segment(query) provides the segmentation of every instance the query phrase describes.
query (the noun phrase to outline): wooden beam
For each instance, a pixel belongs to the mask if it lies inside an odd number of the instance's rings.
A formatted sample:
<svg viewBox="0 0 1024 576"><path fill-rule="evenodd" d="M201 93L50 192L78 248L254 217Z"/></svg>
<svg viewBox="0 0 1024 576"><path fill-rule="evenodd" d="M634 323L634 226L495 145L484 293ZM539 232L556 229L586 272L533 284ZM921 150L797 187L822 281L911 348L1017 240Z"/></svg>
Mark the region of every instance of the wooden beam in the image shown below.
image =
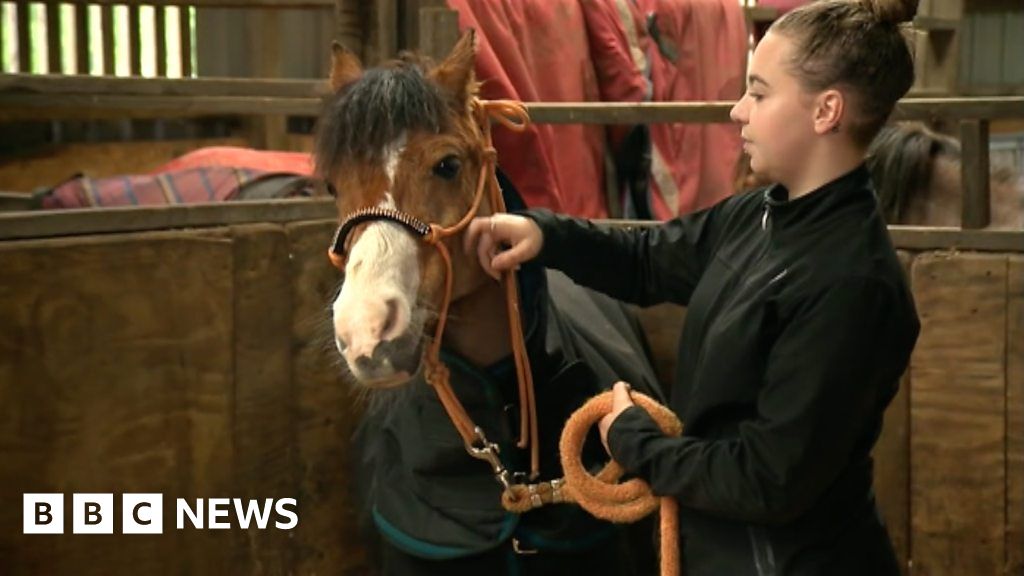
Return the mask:
<svg viewBox="0 0 1024 576"><path fill-rule="evenodd" d="M183 79L160 79L146 78L52 75L10 74L0 74L0 95L8 93L27 93L63 95L76 94L93 95L202 96L312 97L318 97L331 93L326 80L299 80L226 78L214 77Z"/></svg>
<svg viewBox="0 0 1024 576"><path fill-rule="evenodd" d="M336 218L336 210L333 199L286 199L265 201L243 201L222 203L136 207L115 207L99 209L77 209L12 213L0 213L0 240L8 240L169 229L209 227L264 222L289 222L303 220L332 220Z"/></svg>
<svg viewBox="0 0 1024 576"><path fill-rule="evenodd" d="M944 18L928 16L919 16L914 17L913 23L913 27L920 30L926 30L934 32L956 32L960 26L960 20L952 18Z"/></svg>
<svg viewBox="0 0 1024 576"><path fill-rule="evenodd" d="M962 155L961 170L963 187L962 202L961 227L967 229L978 229L987 227L990 222L990 189L989 142L989 120L962 120L960 124Z"/></svg>
<svg viewBox="0 0 1024 576"><path fill-rule="evenodd" d="M315 117L319 115L321 108L321 100L316 98L267 98L240 96L188 97L167 96L65 95L58 103L55 96L43 97L31 94L10 94L0 96L0 120L111 118L140 118L226 116L249 116L270 114Z"/></svg>
<svg viewBox="0 0 1024 576"><path fill-rule="evenodd" d="M148 6L190 6L204 8L281 9L333 9L335 0L38 0L40 4L51 5L67 4L78 5L127 6L131 7ZM27 0L12 0L16 4L21 5L28 4Z"/></svg>

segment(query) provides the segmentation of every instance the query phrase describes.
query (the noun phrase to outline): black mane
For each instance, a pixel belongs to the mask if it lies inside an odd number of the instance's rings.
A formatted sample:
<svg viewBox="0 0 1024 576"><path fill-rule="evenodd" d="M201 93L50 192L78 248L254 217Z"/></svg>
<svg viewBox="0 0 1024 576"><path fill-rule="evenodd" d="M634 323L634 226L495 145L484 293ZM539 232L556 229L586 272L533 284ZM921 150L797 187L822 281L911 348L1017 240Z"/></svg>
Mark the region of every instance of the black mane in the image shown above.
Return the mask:
<svg viewBox="0 0 1024 576"><path fill-rule="evenodd" d="M385 145L399 138L405 131L424 130L439 133L445 126L445 99L439 88L426 78L422 64L409 60L399 60L386 67L369 69L356 81L338 91L326 104L319 122L315 151L316 171L318 175L329 180L333 178L333 171L341 159L348 156L369 160L379 158Z"/></svg>

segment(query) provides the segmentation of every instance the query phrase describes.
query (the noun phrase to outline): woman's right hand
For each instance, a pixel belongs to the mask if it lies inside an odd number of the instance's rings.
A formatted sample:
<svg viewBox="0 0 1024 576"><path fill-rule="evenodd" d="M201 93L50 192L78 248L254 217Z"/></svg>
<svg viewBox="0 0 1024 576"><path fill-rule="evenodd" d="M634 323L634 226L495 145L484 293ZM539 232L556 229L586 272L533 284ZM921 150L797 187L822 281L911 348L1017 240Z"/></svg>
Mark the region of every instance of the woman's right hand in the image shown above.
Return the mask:
<svg viewBox="0 0 1024 576"><path fill-rule="evenodd" d="M538 255L543 243L543 235L541 229L532 219L517 215L503 213L485 217L477 217L472 220L464 235L464 249L468 253L475 247L482 268L492 277L499 279L502 272L517 269L519 265L532 259Z"/></svg>

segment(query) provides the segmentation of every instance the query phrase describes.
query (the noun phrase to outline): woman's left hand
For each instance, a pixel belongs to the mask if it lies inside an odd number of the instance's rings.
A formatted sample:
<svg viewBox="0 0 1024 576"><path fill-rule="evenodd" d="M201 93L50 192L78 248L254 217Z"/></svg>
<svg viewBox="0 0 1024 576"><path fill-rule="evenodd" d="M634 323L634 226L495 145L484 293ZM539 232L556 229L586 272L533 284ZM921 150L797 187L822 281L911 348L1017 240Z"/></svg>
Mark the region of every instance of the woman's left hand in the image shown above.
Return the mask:
<svg viewBox="0 0 1024 576"><path fill-rule="evenodd" d="M599 429L601 440L610 456L611 453L608 444L607 436L610 428L615 419L624 411L634 405L629 394L630 387L627 383L620 381L613 386L613 402L612 411L601 419L599 423Z"/></svg>

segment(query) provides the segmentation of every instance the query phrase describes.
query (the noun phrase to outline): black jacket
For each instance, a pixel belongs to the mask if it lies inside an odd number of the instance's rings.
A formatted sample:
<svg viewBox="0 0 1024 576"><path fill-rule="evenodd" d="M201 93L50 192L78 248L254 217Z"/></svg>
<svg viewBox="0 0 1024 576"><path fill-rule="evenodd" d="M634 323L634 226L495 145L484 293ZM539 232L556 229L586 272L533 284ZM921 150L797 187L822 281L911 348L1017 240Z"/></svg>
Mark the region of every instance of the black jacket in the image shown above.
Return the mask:
<svg viewBox="0 0 1024 576"><path fill-rule="evenodd" d="M788 202L786 189L779 186L732 197L705 211L646 229L601 229L589 223L540 211L528 212L545 232L541 263L564 270L572 279L615 297L645 305L668 301L688 306L670 406L686 423L683 438L665 438L642 409L631 408L615 421L608 437L615 460L650 482L656 494L676 496L681 506L682 552L688 576L898 575L897 562L874 503L870 452L880 432L884 409L895 395L920 327L905 277L878 209L866 169L862 166L806 196Z"/></svg>

